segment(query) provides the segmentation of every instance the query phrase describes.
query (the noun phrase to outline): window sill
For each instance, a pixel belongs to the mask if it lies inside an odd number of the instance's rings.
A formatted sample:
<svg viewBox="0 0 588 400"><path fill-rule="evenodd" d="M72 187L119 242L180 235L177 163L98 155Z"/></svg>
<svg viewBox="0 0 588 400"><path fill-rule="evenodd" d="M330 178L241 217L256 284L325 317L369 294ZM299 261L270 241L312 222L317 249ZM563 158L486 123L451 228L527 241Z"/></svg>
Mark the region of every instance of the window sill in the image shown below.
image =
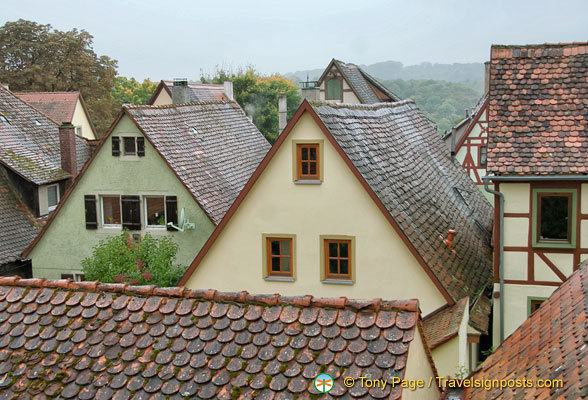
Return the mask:
<svg viewBox="0 0 588 400"><path fill-rule="evenodd" d="M268 276L264 277L265 282L266 281L283 282L293 282L296 280L292 277L285 277L271 276Z"/></svg>
<svg viewBox="0 0 588 400"><path fill-rule="evenodd" d="M296 180L295 179L294 184L307 185L318 185L322 184L322 181L320 180Z"/></svg>
<svg viewBox="0 0 588 400"><path fill-rule="evenodd" d="M532 248L544 248L565 249L575 249L576 245L571 243L567 243L547 242L538 242L532 244Z"/></svg>
<svg viewBox="0 0 588 400"><path fill-rule="evenodd" d="M347 285L353 285L354 283L354 281L350 280L332 279L326 279L321 281L323 282L321 283L326 284Z"/></svg>

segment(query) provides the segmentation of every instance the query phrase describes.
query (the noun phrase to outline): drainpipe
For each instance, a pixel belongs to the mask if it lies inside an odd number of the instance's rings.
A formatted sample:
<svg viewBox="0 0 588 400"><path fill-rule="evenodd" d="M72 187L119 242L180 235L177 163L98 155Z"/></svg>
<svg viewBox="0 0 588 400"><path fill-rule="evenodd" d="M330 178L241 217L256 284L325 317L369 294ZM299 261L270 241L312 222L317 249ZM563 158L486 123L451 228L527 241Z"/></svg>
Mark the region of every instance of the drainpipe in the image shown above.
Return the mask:
<svg viewBox="0 0 588 400"><path fill-rule="evenodd" d="M488 185L492 177L485 176L483 177L484 187L486 191L499 197L499 210L500 214L499 219L499 274L500 296L500 343L504 342L504 306L505 302L504 287L504 215L504 194L491 188Z"/></svg>

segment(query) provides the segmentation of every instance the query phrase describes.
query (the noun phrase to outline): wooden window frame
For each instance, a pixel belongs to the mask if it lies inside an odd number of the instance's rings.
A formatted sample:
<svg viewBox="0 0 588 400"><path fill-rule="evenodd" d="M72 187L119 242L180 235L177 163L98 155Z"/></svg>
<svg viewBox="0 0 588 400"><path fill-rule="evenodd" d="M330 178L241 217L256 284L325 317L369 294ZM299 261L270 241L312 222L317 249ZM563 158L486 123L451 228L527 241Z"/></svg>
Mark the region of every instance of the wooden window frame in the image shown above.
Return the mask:
<svg viewBox="0 0 588 400"><path fill-rule="evenodd" d="M266 276L269 277L293 277L293 241L291 237L269 237L269 236L265 238L266 242L266 269L267 267ZM281 258L288 258L290 262L290 271L282 272L284 271L272 271L272 258L280 258L280 270L281 268ZM280 242L280 253L277 257L271 253L271 242L276 241ZM290 254L288 255L282 255L282 242L289 242Z"/></svg>
<svg viewBox="0 0 588 400"><path fill-rule="evenodd" d="M340 76L333 76L325 80L325 100L337 100L341 102L343 102L343 78ZM329 82L333 80L337 80L339 81L340 89L340 96L337 98L329 98Z"/></svg>
<svg viewBox="0 0 588 400"><path fill-rule="evenodd" d="M532 309L534 304L540 303L539 304L539 305L535 311L537 311L539 308L548 298L544 297L528 297L527 300L528 301L527 306L527 316L530 317L533 313L534 312Z"/></svg>
<svg viewBox="0 0 588 400"><path fill-rule="evenodd" d="M321 147L319 143L296 143L296 171L297 169L296 179L299 181L321 181ZM309 172L311 163L316 163L316 174L311 175L310 173L303 176L302 170L302 166L303 162L308 164ZM302 160L302 150L305 148L309 149L309 160ZM316 160L310 160L310 149L315 149Z"/></svg>
<svg viewBox="0 0 588 400"><path fill-rule="evenodd" d="M353 274L353 257L354 251L351 239L342 239L328 238L323 240L324 272L324 276L325 280L332 280L351 281ZM348 274L343 274L339 273L335 274L329 272L329 262L331 259L335 259L339 260L339 265L341 260L347 260L348 264ZM329 246L331 243L335 243L339 245L343 243L348 245L348 256L344 258L340 257L339 254L340 250L338 245L338 257L330 257L329 252ZM340 272L340 265L339 270Z"/></svg>
<svg viewBox="0 0 588 400"><path fill-rule="evenodd" d="M296 263L297 259L296 254L296 235L290 234L272 233L270 234L262 234L262 278L266 281L293 282L296 280ZM271 270L271 261L270 257L271 253L271 249L270 244L271 240L290 240L290 273L277 273Z"/></svg>
<svg viewBox="0 0 588 400"><path fill-rule="evenodd" d="M532 247L547 248L576 248L576 231L578 214L577 213L577 189L551 188L536 188L532 190ZM552 240L540 239L541 219L541 198L547 196L557 196L568 197L568 240Z"/></svg>

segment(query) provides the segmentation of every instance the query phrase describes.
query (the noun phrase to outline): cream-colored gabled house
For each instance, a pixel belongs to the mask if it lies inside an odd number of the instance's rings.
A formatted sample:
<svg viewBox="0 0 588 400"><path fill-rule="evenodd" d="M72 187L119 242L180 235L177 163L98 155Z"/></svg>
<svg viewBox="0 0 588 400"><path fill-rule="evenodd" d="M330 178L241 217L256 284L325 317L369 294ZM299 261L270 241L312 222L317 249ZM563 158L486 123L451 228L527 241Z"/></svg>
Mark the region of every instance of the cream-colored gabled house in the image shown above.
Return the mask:
<svg viewBox="0 0 588 400"><path fill-rule="evenodd" d="M500 343L519 327L588 256L588 119L585 112L588 99L588 43L573 43L518 46L493 46L491 54L491 72L489 99L488 176L486 180L495 184L494 291L493 331L495 346Z"/></svg>
<svg viewBox="0 0 588 400"><path fill-rule="evenodd" d="M354 298L418 298L425 318L425 332L432 332L446 342L453 341L462 353L460 360L438 358L433 350L436 365L442 375L454 375L460 366L469 367L469 353L476 353L474 342L487 330L489 307L486 289L491 282L491 264L488 257L492 214L491 207L464 171L450 160L431 122L426 119L412 101L366 105L344 105L324 104L313 106L305 100L179 283L190 288L212 288L231 291L244 290L285 295L305 294ZM467 317L457 319L476 332L472 335L457 324L431 325L427 319L453 313L456 309Z"/></svg>

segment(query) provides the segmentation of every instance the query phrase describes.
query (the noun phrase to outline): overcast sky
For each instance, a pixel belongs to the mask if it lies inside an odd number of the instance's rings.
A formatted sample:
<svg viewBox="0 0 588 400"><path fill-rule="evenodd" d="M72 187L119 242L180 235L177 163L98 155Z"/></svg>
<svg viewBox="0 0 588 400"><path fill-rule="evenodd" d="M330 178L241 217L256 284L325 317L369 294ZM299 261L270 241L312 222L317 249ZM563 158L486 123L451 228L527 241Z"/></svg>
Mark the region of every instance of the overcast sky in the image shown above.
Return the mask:
<svg viewBox="0 0 588 400"><path fill-rule="evenodd" d="M84 29L94 36L94 52L118 60L120 74L129 77L158 79L180 77L198 79L201 70L212 73L217 65L235 69L249 65L264 73L284 73L307 69L324 68L333 57L349 62L364 64L393 60L409 65L423 62L448 63L482 62L488 60L491 43L514 44L580 41L588 41L588 0L533 1L419 0L346 1L318 0L211 1L113 0L0 0L0 25L20 18L51 25L59 30Z"/></svg>

